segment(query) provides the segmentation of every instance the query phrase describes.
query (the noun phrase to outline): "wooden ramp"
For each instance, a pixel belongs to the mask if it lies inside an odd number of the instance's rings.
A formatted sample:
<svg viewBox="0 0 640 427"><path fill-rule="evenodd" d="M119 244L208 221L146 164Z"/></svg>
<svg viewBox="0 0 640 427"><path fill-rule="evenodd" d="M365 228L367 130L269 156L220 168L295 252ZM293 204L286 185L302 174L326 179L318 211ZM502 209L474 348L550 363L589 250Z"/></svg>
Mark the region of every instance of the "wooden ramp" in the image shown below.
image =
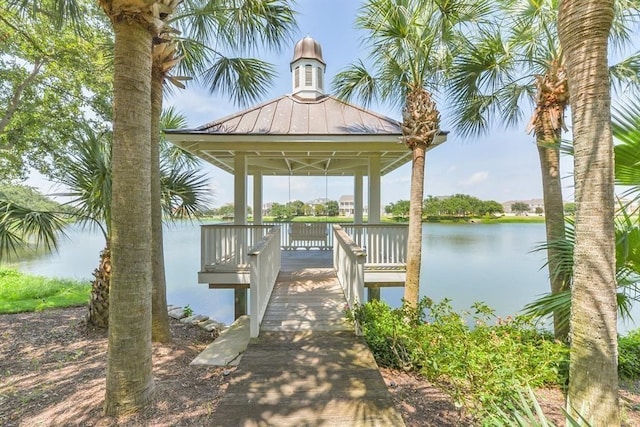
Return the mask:
<svg viewBox="0 0 640 427"><path fill-rule="evenodd" d="M301 268L299 257L294 265L283 259L283 266L264 318L260 337L251 341L231 379L230 384L214 415L212 425L221 427L240 426L350 426L404 426L404 422L395 408L372 355L363 339L355 336L351 327L344 319L345 298L331 268Z"/></svg>

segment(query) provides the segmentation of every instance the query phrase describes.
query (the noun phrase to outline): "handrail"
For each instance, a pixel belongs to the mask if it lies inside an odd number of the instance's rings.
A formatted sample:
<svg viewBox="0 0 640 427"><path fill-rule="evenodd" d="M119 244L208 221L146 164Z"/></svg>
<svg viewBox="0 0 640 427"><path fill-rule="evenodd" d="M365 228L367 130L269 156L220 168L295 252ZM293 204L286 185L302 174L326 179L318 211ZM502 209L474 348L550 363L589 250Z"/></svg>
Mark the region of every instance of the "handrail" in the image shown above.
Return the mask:
<svg viewBox="0 0 640 427"><path fill-rule="evenodd" d="M274 286L281 267L280 236L280 232L279 227L274 227L264 236L260 242L248 252L250 268L250 336L254 338L259 336L260 327Z"/></svg>
<svg viewBox="0 0 640 427"><path fill-rule="evenodd" d="M341 227L359 246L366 250L367 254L366 265L394 265L398 266L406 264L406 258L408 231L407 225L399 224L345 224Z"/></svg>
<svg viewBox="0 0 640 427"><path fill-rule="evenodd" d="M334 247L333 253L334 261L334 268L338 279L343 289L349 309L354 309L356 305L364 301L364 265L367 254L361 247L356 244L340 225L333 225ZM356 333L360 335L360 329L356 324Z"/></svg>
<svg viewBox="0 0 640 427"><path fill-rule="evenodd" d="M224 267L235 269L248 266L248 250L259 242L274 226L268 225L245 225L223 224L208 224L201 226L201 266L200 271L208 271Z"/></svg>

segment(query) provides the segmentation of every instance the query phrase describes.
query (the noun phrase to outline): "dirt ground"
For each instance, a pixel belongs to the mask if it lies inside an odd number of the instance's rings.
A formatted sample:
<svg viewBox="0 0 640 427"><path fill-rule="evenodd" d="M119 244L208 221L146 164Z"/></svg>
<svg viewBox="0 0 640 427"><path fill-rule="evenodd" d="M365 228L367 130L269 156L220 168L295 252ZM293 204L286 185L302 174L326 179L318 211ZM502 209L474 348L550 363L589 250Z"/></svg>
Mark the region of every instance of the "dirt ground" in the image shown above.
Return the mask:
<svg viewBox="0 0 640 427"><path fill-rule="evenodd" d="M173 343L169 345L153 345L155 392L154 402L142 413L121 417L117 419L103 416L102 407L104 399L107 341L105 332L88 327L83 323L86 308L72 308L38 313L0 315L0 426L204 426L214 417L217 404L227 388L229 369L188 365L216 336L195 326L188 326L172 320ZM462 426L472 424L463 418L446 395L423 379L404 372L380 369L396 404L408 426ZM562 394L556 390L543 390L538 393L548 413L558 423L563 419L559 409L563 402ZM622 397L625 408L626 425L640 425L640 396L623 390Z"/></svg>

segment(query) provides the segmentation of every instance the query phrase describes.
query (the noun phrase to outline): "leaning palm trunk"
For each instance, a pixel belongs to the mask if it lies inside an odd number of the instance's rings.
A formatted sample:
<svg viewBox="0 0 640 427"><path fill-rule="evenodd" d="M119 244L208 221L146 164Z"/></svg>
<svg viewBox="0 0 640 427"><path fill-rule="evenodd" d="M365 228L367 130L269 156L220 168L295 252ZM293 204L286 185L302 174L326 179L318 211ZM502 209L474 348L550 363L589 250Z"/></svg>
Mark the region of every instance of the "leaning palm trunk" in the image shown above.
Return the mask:
<svg viewBox="0 0 640 427"><path fill-rule="evenodd" d="M560 156L559 145L564 124L564 115L569 98L569 94L564 67L559 60L555 60L550 63L546 73L536 77L536 107L531 122L527 128L528 132L535 131L536 141L540 162L544 204L546 235L546 242L562 241L565 237L564 208L560 170ZM557 247L548 244L547 249L548 268L552 295L568 289L569 277L565 274L559 272ZM568 324L560 322L560 313L554 313L554 331L556 338L565 340L569 336Z"/></svg>
<svg viewBox="0 0 640 427"><path fill-rule="evenodd" d="M424 185L424 175L426 150L430 146L439 130L440 116L436 106L429 93L422 88L413 88L407 95L405 109L403 113L403 139L405 143L413 152L412 174L411 179L409 224L407 251L407 266L404 299L405 303L412 307L416 307L418 303L420 290L420 276L422 249L422 220Z"/></svg>
<svg viewBox="0 0 640 427"><path fill-rule="evenodd" d="M593 0L575 1L565 0L560 3L559 18L559 35L566 54L569 85L572 95L571 105L574 134L574 165L576 210L575 225L574 272L571 303L570 334L571 345L568 398L571 412L579 411L593 426L620 426L617 366L617 316L615 267L614 200L614 164L610 114L611 97L607 61L607 45L614 14L614 0Z"/></svg>
<svg viewBox="0 0 640 427"><path fill-rule="evenodd" d="M99 266L93 272L94 279L92 283L92 287L89 304L87 321L93 325L102 328L108 328L109 308L109 293L111 277L111 254L108 243L105 248L100 254Z"/></svg>
<svg viewBox="0 0 640 427"><path fill-rule="evenodd" d="M112 275L110 295L106 390L104 409L106 414L113 416L142 409L151 401L154 387L152 371L151 318L151 236L150 169L151 47L152 37L147 24L140 22L145 13L112 9L113 4L102 4L112 23L115 35L114 52L114 105L112 165Z"/></svg>
<svg viewBox="0 0 640 427"><path fill-rule="evenodd" d="M163 74L160 69L162 57L158 59L154 54L153 59L151 89L151 211L152 237L152 341L166 343L171 341L171 336L167 309L166 284L163 243L161 193L160 164L160 119L162 111L163 97Z"/></svg>

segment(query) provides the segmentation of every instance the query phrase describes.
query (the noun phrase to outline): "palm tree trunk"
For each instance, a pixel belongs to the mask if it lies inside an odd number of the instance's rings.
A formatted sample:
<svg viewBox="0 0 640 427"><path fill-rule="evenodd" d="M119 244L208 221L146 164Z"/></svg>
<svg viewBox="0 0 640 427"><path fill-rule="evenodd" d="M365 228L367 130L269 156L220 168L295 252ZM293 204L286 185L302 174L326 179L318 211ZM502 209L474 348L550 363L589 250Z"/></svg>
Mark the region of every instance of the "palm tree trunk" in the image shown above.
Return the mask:
<svg viewBox="0 0 640 427"><path fill-rule="evenodd" d="M564 240L565 236L564 207L559 165L560 159L559 149L551 146L561 140L559 133L550 128L551 137L538 138L537 145L540 161L543 189L546 236L547 242ZM553 294L566 290L568 283L568 277L564 274L556 274L558 266L558 249L548 244L547 249L548 268L551 288ZM569 333L568 324L561 324L558 313L554 317L554 332L556 338L566 340Z"/></svg>
<svg viewBox="0 0 640 427"><path fill-rule="evenodd" d="M146 26L137 22L135 14L131 12L126 16L110 16L115 34L114 55L114 105L112 167L113 184L112 191L112 279L110 293L110 307L106 389L104 409L106 414L112 416L141 409L151 401L153 392L151 330L151 269L150 136L151 35Z"/></svg>
<svg viewBox="0 0 640 427"><path fill-rule="evenodd" d="M571 405L595 426L620 426L617 366L617 321L615 263L613 143L611 134L610 107L611 102L607 63L607 44L614 13L614 0L585 0L580 2L565 0L560 3L559 18L559 35L567 60L568 81L571 95L572 119L574 138L574 165L576 204L574 263L574 278L572 290L570 376L568 398Z"/></svg>
<svg viewBox="0 0 640 427"><path fill-rule="evenodd" d="M413 150L413 156L411 182L409 224L407 250L407 263L406 280L404 292L404 299L407 305L411 307L416 307L419 300L419 290L421 262L422 238L422 208L424 189L424 180L426 148L425 144L416 144Z"/></svg>
<svg viewBox="0 0 640 427"><path fill-rule="evenodd" d="M151 210L152 236L152 341L166 343L171 341L166 293L166 281L164 260L163 241L161 195L160 168L160 118L162 110L163 94L163 76L157 74L155 67L152 75L151 98Z"/></svg>
<svg viewBox="0 0 640 427"><path fill-rule="evenodd" d="M109 242L100 254L100 259L98 268L93 271L94 279L92 283L92 287L89 304L87 321L93 325L102 328L108 328L109 308L109 295L111 275L111 252Z"/></svg>

